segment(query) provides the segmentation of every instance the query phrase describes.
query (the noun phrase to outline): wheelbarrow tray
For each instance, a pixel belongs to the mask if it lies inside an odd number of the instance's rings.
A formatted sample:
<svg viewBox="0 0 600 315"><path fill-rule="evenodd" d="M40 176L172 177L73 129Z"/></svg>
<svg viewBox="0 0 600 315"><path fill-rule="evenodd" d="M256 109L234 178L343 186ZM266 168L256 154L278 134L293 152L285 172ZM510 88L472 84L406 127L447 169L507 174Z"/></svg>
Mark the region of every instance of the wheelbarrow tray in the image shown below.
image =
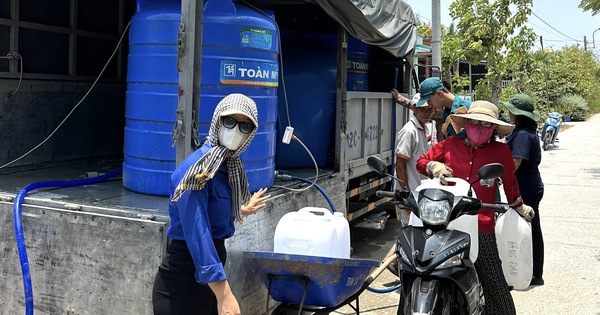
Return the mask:
<svg viewBox="0 0 600 315"><path fill-rule="evenodd" d="M336 307L360 290L373 267L378 267L381 263L380 261L363 259L346 259L268 252L250 252L244 252L244 257L254 262L266 287L270 289L270 295L275 301L293 304L302 304L303 296L306 290L306 295L303 304L318 307Z"/></svg>

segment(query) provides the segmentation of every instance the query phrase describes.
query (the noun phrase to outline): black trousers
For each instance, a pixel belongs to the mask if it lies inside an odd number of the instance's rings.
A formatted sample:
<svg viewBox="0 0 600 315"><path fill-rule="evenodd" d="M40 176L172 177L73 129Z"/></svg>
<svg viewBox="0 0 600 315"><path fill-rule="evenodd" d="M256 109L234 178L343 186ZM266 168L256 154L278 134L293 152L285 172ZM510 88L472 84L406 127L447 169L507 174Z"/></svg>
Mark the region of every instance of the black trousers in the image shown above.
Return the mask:
<svg viewBox="0 0 600 315"><path fill-rule="evenodd" d="M543 273L544 255L544 244L540 221L539 205L543 197L544 192L543 190L539 193L534 195L524 196L523 194L522 198L524 203L532 207L535 212L535 215L531 221L532 233L533 264L533 277L542 277Z"/></svg>
<svg viewBox="0 0 600 315"><path fill-rule="evenodd" d="M190 314L199 315L218 315L216 298L212 291L208 286L196 282L194 274L195 270L194 264L192 258L185 241L177 240L172 240L168 247L166 255L163 260L155 277L152 296L154 313L156 315L186 315ZM217 252L222 263L225 264L227 255L225 247L224 240L213 239Z"/></svg>

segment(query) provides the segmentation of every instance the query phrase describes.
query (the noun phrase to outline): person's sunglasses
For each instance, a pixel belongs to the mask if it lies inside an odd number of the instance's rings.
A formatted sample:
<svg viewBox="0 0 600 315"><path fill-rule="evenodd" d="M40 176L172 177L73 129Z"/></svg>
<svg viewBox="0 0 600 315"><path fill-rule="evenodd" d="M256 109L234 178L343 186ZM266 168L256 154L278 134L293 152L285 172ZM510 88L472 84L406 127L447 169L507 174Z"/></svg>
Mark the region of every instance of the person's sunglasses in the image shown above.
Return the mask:
<svg viewBox="0 0 600 315"><path fill-rule="evenodd" d="M222 123L224 127L228 129L233 129L237 124L239 129L241 133L247 134L251 133L254 129L255 127L253 123L247 122L241 122L230 116L225 116L223 117L222 118Z"/></svg>
<svg viewBox="0 0 600 315"><path fill-rule="evenodd" d="M488 128L492 126L493 124L489 122L476 120L472 119L468 119L468 122L474 125L478 125L478 124L486 128Z"/></svg>

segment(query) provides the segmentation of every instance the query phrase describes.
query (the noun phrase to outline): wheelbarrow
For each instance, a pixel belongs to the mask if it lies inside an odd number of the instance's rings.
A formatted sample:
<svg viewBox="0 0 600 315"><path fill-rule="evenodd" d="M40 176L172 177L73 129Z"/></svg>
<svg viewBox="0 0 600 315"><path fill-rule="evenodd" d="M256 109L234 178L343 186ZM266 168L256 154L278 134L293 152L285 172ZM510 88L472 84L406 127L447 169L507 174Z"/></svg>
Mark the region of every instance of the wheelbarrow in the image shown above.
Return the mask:
<svg viewBox="0 0 600 315"><path fill-rule="evenodd" d="M389 255L383 262L365 259L347 259L269 252L248 252L243 253L245 258L254 262L271 298L281 303L272 311L271 315L300 314L305 311L320 315L329 313L348 304L358 315L360 312L358 296L394 261L396 255ZM265 308L269 311L269 298ZM371 269L377 267L372 273ZM350 304L355 301L355 305Z"/></svg>

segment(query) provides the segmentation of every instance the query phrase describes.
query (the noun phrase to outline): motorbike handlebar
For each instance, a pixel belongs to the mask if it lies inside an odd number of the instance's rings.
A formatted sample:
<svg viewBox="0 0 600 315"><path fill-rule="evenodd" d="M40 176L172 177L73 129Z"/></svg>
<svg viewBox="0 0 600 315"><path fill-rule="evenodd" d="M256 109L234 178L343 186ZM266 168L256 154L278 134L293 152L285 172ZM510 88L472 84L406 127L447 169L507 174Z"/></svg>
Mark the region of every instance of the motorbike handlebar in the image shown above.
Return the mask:
<svg viewBox="0 0 600 315"><path fill-rule="evenodd" d="M482 203L482 208L491 209L489 210L494 210L495 212L504 213L510 209L510 205L492 204Z"/></svg>

